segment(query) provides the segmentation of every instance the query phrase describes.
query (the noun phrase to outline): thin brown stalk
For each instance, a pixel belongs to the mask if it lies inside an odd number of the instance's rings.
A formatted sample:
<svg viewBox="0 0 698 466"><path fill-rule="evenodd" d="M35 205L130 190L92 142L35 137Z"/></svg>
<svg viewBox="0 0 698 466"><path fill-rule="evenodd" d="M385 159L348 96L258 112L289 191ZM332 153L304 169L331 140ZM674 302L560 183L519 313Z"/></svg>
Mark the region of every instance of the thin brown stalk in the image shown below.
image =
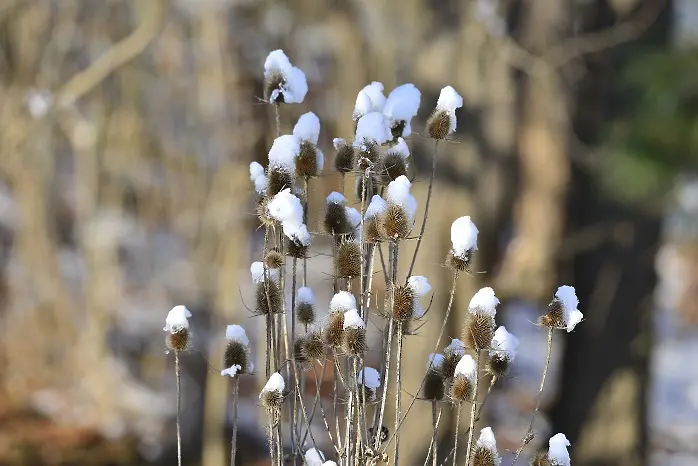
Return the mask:
<svg viewBox="0 0 698 466"><path fill-rule="evenodd" d="M281 134L280 110L280 105L277 103L273 103L275 119L276 129L276 137L279 137Z"/></svg>
<svg viewBox="0 0 698 466"><path fill-rule="evenodd" d="M417 241L407 277L409 278L412 274L418 253L424 234L427 222L429 209L436 169L437 163L438 144L439 140L435 140L432 162L432 171L428 187L428 191L425 206L425 211L419 235Z"/></svg>
<svg viewBox="0 0 698 466"><path fill-rule="evenodd" d="M460 417L462 404L459 400L457 407L456 426L455 428L453 453L453 466L456 466L457 451L458 445L458 433L460 425Z"/></svg>
<svg viewBox="0 0 698 466"><path fill-rule="evenodd" d="M182 450L181 427L181 419L180 415L181 409L181 374L179 352L178 350L174 350L175 356L176 389L176 425L177 445L178 465L182 466Z"/></svg>
<svg viewBox="0 0 698 466"><path fill-rule="evenodd" d="M438 438L437 434L438 430L438 424L440 417L441 413L440 409L437 417L437 401L432 399L432 421L433 427L432 442L432 466L436 466L438 459Z"/></svg>
<svg viewBox="0 0 698 466"><path fill-rule="evenodd" d="M231 444L231 460L230 465L235 466L236 462L237 441L238 421L238 407L239 385L239 376L235 376L237 377L233 377L233 428Z"/></svg>
<svg viewBox="0 0 698 466"><path fill-rule="evenodd" d="M402 322L398 322L397 331L397 343L396 366L396 407L394 429L395 434L396 432L394 451L394 460L393 465L398 466L399 458L399 444L400 436L398 432L399 426L401 419L401 404L402 386L401 371L403 339L403 326Z"/></svg>
<svg viewBox="0 0 698 466"><path fill-rule="evenodd" d="M477 410L477 398L480 375L480 369L481 351L477 350L475 359L476 363L475 380L473 390L473 399L471 405L471 409L468 438L468 443L466 449L466 457L464 465L468 466L470 462L470 457L472 449L472 442L473 438L475 421Z"/></svg>
<svg viewBox="0 0 698 466"><path fill-rule="evenodd" d="M536 403L528 428L519 448L517 450L512 464L515 464L524 448L533 438L533 428L536 417L539 410L542 396L547 375L551 357L553 334L554 329L551 327L548 331L547 351L546 360L541 380L539 391L536 399Z"/></svg>

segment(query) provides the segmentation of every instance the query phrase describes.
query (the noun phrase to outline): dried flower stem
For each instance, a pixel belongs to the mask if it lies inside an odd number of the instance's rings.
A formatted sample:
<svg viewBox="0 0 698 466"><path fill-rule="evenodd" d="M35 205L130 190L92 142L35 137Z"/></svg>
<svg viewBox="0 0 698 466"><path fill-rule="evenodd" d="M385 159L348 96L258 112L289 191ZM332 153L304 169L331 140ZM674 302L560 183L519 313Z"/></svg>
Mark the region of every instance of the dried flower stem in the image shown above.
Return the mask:
<svg viewBox="0 0 698 466"><path fill-rule="evenodd" d="M293 397L293 401L289 402L290 436L291 446L294 460L294 465L296 464L298 451L296 441L296 416L298 407L296 401L303 395L298 388L297 369L295 355L295 351L289 349L289 337L287 331L287 320L285 314L281 314L284 321L285 345L288 377L293 379L294 384L296 388L296 396ZM297 275L297 258L294 257L292 263L291 313L291 342L295 342L295 306ZM282 287L282 293L285 288Z"/></svg>
<svg viewBox="0 0 698 466"><path fill-rule="evenodd" d="M275 117L276 131L276 137L279 137L281 134L280 110L280 105L276 102L273 104Z"/></svg>
<svg viewBox="0 0 698 466"><path fill-rule="evenodd" d="M178 465L182 466L182 450L181 427L181 420L180 416L181 406L181 372L180 365L179 350L174 350L175 356L176 389L176 425L177 445Z"/></svg>
<svg viewBox="0 0 698 466"><path fill-rule="evenodd" d="M477 407L477 398L480 375L480 369L481 351L477 350L475 359L476 365L475 376L475 380L473 388L473 399L471 404L471 408L468 443L466 449L466 455L465 466L468 466L470 462L470 457L472 449L472 444Z"/></svg>
<svg viewBox="0 0 698 466"><path fill-rule="evenodd" d="M433 431L431 444L432 446L432 465L435 466L437 465L438 457L438 439L437 435L438 429L438 425L441 414L441 410L439 410L437 417L437 401L432 399L432 417ZM429 456L427 455L427 461Z"/></svg>
<svg viewBox="0 0 698 466"><path fill-rule="evenodd" d="M239 385L239 376L235 376L233 379L233 428L231 444L231 460L230 465L235 466L236 462L237 441L238 421L238 407Z"/></svg>
<svg viewBox="0 0 698 466"><path fill-rule="evenodd" d="M401 366L402 361L403 333L403 323L398 321L397 330L397 343L396 366L396 392L395 397L396 401L394 431L396 433L394 449L394 456L393 465L398 466L399 452L399 442L400 438L399 431L399 427L401 419L401 397L402 393Z"/></svg>
<svg viewBox="0 0 698 466"><path fill-rule="evenodd" d="M532 439L533 426L539 409L549 366L551 355L554 329L551 327L548 331L547 351L546 360L541 380L539 391L536 400L536 404L526 433L521 444L517 450L512 464L515 464L524 448Z"/></svg>
<svg viewBox="0 0 698 466"><path fill-rule="evenodd" d="M453 466L456 466L457 451L458 445L458 434L460 423L460 417L462 404L459 400L457 407L456 426L455 428L453 453Z"/></svg>
<svg viewBox="0 0 698 466"><path fill-rule="evenodd" d="M432 160L432 171L428 187L427 197L425 205L425 211L419 235L417 239L417 242L407 277L409 278L412 274L418 253L424 234L427 222L429 209L436 169L437 163L438 144L439 140L435 140L433 157Z"/></svg>

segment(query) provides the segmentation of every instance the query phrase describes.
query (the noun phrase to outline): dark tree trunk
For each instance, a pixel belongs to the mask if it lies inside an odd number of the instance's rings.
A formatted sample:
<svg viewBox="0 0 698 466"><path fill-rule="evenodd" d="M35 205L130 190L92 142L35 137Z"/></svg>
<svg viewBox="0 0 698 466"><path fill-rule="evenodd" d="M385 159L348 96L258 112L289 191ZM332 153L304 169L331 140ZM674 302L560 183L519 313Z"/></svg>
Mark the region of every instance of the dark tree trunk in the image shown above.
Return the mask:
<svg viewBox="0 0 698 466"><path fill-rule="evenodd" d="M567 238L601 234L595 244L586 246L583 250L562 250L569 262L563 265L562 281L575 284L585 320L568 336L563 361L563 371L559 397L552 411L553 433L564 432L572 444L573 463L577 466L634 466L646 464L648 440L647 417L649 366L652 343L652 318L654 289L657 281L654 262L660 239L661 213L647 211L638 206L625 205L611 199L599 186L598 178L585 167L573 163L568 209ZM595 143L604 114L610 113L603 106L615 92L610 72L637 52L639 43L666 47L671 20L671 2L667 2L665 9L653 27L639 40L620 49L589 58L589 73L576 96L575 131L583 143ZM597 28L607 26L610 11L603 12L595 19ZM623 111L622 103L613 111Z"/></svg>

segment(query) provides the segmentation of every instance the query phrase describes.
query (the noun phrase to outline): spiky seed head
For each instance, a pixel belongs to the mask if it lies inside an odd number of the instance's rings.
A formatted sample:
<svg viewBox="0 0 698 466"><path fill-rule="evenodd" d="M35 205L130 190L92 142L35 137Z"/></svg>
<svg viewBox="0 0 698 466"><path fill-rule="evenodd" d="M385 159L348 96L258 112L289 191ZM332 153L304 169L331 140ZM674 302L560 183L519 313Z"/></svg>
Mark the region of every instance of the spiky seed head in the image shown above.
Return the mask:
<svg viewBox="0 0 698 466"><path fill-rule="evenodd" d="M382 240L381 235L378 228L378 220L375 216L364 221L364 239L367 243L372 244L378 243Z"/></svg>
<svg viewBox="0 0 698 466"><path fill-rule="evenodd" d="M376 395L375 390L370 388L363 385L358 386L359 398L360 402L368 403L374 401Z"/></svg>
<svg viewBox="0 0 698 466"><path fill-rule="evenodd" d="M396 120L392 125L390 129L394 140L397 140L397 138L401 137L405 128L406 124L406 120Z"/></svg>
<svg viewBox="0 0 698 466"><path fill-rule="evenodd" d="M271 198L286 188L292 188L294 185L294 180L292 174L284 170L269 168L268 175L269 180L267 190L267 197Z"/></svg>
<svg viewBox="0 0 698 466"><path fill-rule="evenodd" d="M352 226L347 215L345 206L334 202L327 203L323 225L325 232L332 234L349 234L352 230Z"/></svg>
<svg viewBox="0 0 698 466"><path fill-rule="evenodd" d="M281 88L285 82L285 80L281 70L273 69L264 80L263 94L264 92L264 99L269 102L272 102L271 98L273 91ZM273 102L278 103L284 103L284 97L283 92L278 92L276 97Z"/></svg>
<svg viewBox="0 0 698 466"><path fill-rule="evenodd" d="M344 313L342 312L334 311L329 316L328 322L323 332L323 337L326 344L331 347L336 348L340 347L342 343L344 318Z"/></svg>
<svg viewBox="0 0 698 466"><path fill-rule="evenodd" d="M492 375L498 378L502 378L508 373L510 366L510 360L506 356L496 353L495 352L488 360L486 367L487 371Z"/></svg>
<svg viewBox="0 0 698 466"><path fill-rule="evenodd" d="M270 249L267 253L264 258L264 263L267 269L278 269L282 267L284 263L284 259L283 256L278 249L275 247Z"/></svg>
<svg viewBox="0 0 698 466"><path fill-rule="evenodd" d="M350 278L359 276L361 273L361 247L356 241L342 241L339 245L335 252L334 260L336 273L339 278Z"/></svg>
<svg viewBox="0 0 698 466"><path fill-rule="evenodd" d="M547 313L539 318L539 324L546 327L555 328L566 328L564 310L562 302L557 297L548 305L548 309Z"/></svg>
<svg viewBox="0 0 698 466"><path fill-rule="evenodd" d="M355 184L355 194L357 201L361 202L364 182L368 181L368 188L367 192L363 194L365 202L368 203L372 197L378 193L379 183L377 179L372 175L367 179L363 176L357 176Z"/></svg>
<svg viewBox="0 0 698 466"><path fill-rule="evenodd" d="M398 238L403 239L408 237L412 227L410 219L402 207L391 203L387 208L380 216L378 220L378 229L383 239L392 241Z"/></svg>
<svg viewBox="0 0 698 466"><path fill-rule="evenodd" d="M364 328L348 328L343 331L342 348L345 353L349 355L355 356L363 354L368 348L366 342L366 332Z"/></svg>
<svg viewBox="0 0 698 466"><path fill-rule="evenodd" d="M342 142L336 146L335 165L337 171L344 174L350 172L354 169L355 163L355 150L352 144L346 142Z"/></svg>
<svg viewBox="0 0 698 466"><path fill-rule="evenodd" d="M239 341L235 340L231 340L227 342L223 359L224 359L223 366L227 368L231 367L235 364L241 366L237 373L249 373L249 349Z"/></svg>
<svg viewBox="0 0 698 466"><path fill-rule="evenodd" d="M277 283L272 280L267 280L267 281L257 284L255 296L256 304L255 310L258 315L263 315L279 313L282 311L282 294Z"/></svg>
<svg viewBox="0 0 698 466"><path fill-rule="evenodd" d="M296 316L299 323L306 325L312 324L315 320L315 311L313 303L302 302L296 303Z"/></svg>
<svg viewBox="0 0 698 466"><path fill-rule="evenodd" d="M382 183L387 186L392 181L403 175L407 177L407 165L405 159L398 153L388 150L382 158L379 171Z"/></svg>
<svg viewBox="0 0 698 466"><path fill-rule="evenodd" d="M471 466L497 466L497 462L498 456L491 450L482 446L475 447L471 461Z"/></svg>
<svg viewBox="0 0 698 466"><path fill-rule="evenodd" d="M495 327L495 322L493 317L484 313L475 313L477 314L468 313L463 338L467 346L476 350L480 350L489 349L494 335Z"/></svg>
<svg viewBox="0 0 698 466"><path fill-rule="evenodd" d="M541 450L536 453L531 459L530 466L553 466L549 458L547 451Z"/></svg>
<svg viewBox="0 0 698 466"><path fill-rule="evenodd" d="M365 170L374 166L378 160L380 152L380 147L377 143L370 141L365 141L358 149L356 155L357 161L357 165L360 170Z"/></svg>
<svg viewBox="0 0 698 466"><path fill-rule="evenodd" d="M293 258L300 259L307 258L308 254L309 247L304 245L298 241L288 238L287 237L286 243L286 247L287 255Z"/></svg>
<svg viewBox="0 0 698 466"><path fill-rule="evenodd" d="M393 294L394 293L393 315L396 320L403 322L410 320L413 316L415 305L415 296L413 291L409 286L401 285L394 286Z"/></svg>
<svg viewBox="0 0 698 466"><path fill-rule="evenodd" d="M319 168L317 162L317 149L316 145L309 141L303 140L300 145L300 150L295 160L296 164L296 174L298 177L305 178L315 177L319 175Z"/></svg>
<svg viewBox="0 0 698 466"><path fill-rule="evenodd" d="M190 331L186 328L181 328L178 332L172 333L168 332L166 339L166 345L168 349L175 351L185 351L189 349L191 344Z"/></svg>
<svg viewBox="0 0 698 466"><path fill-rule="evenodd" d="M270 199L266 198L262 198L257 206L256 212L260 222L264 227L272 227L277 221L269 215L267 211L267 205Z"/></svg>
<svg viewBox="0 0 698 466"><path fill-rule="evenodd" d="M310 359L307 358L303 350L307 339L306 335L298 335L293 344L293 348L294 356L296 364L302 368L308 366L310 363Z"/></svg>
<svg viewBox="0 0 698 466"><path fill-rule="evenodd" d="M447 138L450 132L452 116L447 111L436 109L430 116L427 121L427 130L431 138L439 140L442 140Z"/></svg>
<svg viewBox="0 0 698 466"><path fill-rule="evenodd" d="M325 355L325 347L321 333L313 330L312 332L308 333L303 345L302 352L305 358L311 361L316 360L322 360Z"/></svg>
<svg viewBox="0 0 698 466"><path fill-rule="evenodd" d="M471 399L473 394L473 386L470 380L464 376L460 375L455 377L451 386L451 398L456 401L460 402L467 401Z"/></svg>
<svg viewBox="0 0 698 466"><path fill-rule="evenodd" d="M461 356L453 352L448 351L444 353L444 358L441 365L441 370L443 374L446 379L451 379L454 377L455 369L461 357Z"/></svg>
<svg viewBox="0 0 698 466"><path fill-rule="evenodd" d="M281 406L285 398L284 394L277 391L266 391L261 394L260 399L262 405L269 410L278 410Z"/></svg>
<svg viewBox="0 0 698 466"><path fill-rule="evenodd" d="M442 371L439 369L430 368L427 372L424 383L423 392L424 398L428 400L434 400L439 401L443 399L445 392L445 380Z"/></svg>
<svg viewBox="0 0 698 466"><path fill-rule="evenodd" d="M471 267L473 252L472 250L466 252L465 256L462 257L454 254L452 250L449 252L446 263L448 267L455 271L462 272L471 272Z"/></svg>

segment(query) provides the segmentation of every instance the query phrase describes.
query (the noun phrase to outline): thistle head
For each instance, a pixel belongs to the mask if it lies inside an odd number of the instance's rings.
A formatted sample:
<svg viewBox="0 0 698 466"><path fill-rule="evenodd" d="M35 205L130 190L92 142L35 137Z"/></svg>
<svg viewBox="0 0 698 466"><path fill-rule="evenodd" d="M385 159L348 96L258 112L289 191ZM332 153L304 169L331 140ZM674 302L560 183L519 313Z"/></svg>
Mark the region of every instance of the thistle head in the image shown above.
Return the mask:
<svg viewBox="0 0 698 466"><path fill-rule="evenodd" d="M566 329L569 334L583 318L583 314L578 309L579 302L574 287L566 285L559 287L553 299L548 306L548 312L538 320L540 325L556 329Z"/></svg>
<svg viewBox="0 0 698 466"><path fill-rule="evenodd" d="M453 87L447 86L441 90L441 92L436 107L427 121L427 133L434 139L441 140L446 139L457 129L457 119L455 114L455 110L463 106L463 98L457 93Z"/></svg>
<svg viewBox="0 0 698 466"><path fill-rule="evenodd" d="M269 53L264 64L264 97L267 102L274 104L285 103L302 103L308 90L306 77L302 70L292 65L289 59L282 50L276 50Z"/></svg>
<svg viewBox="0 0 698 466"><path fill-rule="evenodd" d="M166 345L170 350L177 351L184 351L190 348L191 343L188 318L192 316L191 312L183 305L178 305L171 309L166 318L165 327L162 329L167 332Z"/></svg>

